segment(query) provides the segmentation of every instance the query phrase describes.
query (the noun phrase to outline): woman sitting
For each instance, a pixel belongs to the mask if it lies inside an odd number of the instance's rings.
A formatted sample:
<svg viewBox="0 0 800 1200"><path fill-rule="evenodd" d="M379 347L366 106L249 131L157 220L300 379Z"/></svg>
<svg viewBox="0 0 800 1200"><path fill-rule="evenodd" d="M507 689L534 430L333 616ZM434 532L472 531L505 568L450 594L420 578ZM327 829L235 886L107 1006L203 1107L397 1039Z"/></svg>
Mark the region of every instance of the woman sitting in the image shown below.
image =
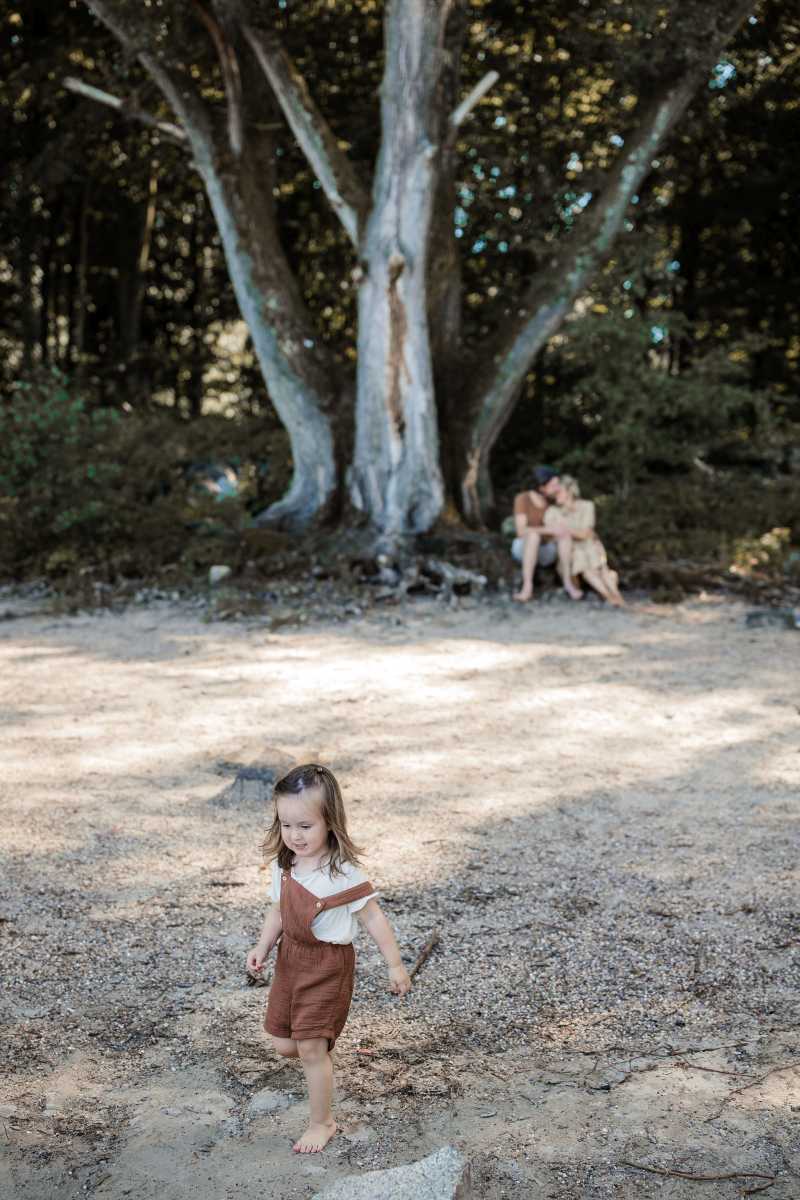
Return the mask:
<svg viewBox="0 0 800 1200"><path fill-rule="evenodd" d="M595 531L595 505L590 501L581 499L578 482L567 474L559 478L559 486L554 495L555 503L544 513L544 529L567 526L571 534L572 546L570 565L570 574L573 580L581 577L605 600L614 606L624 606L625 602L619 591L617 573L609 568L605 550Z"/></svg>

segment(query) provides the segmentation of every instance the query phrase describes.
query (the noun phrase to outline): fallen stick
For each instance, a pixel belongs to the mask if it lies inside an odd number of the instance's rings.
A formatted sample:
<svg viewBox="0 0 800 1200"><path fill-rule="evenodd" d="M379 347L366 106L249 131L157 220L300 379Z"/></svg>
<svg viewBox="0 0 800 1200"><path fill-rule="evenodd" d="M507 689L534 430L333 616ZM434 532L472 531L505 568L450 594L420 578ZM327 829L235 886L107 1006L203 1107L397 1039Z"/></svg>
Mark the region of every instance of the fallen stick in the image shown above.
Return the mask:
<svg viewBox="0 0 800 1200"><path fill-rule="evenodd" d="M736 1077L748 1077L755 1078L750 1072L734 1071L730 1071L691 1063L682 1059L677 1059L675 1065L683 1069L690 1069Z"/></svg>
<svg viewBox="0 0 800 1200"><path fill-rule="evenodd" d="M787 1070L794 1070L800 1067L800 1061L796 1061L773 1067L762 1076L755 1079L752 1083L732 1089L724 1098L718 1110L713 1116L704 1119L705 1124L720 1118L724 1110L727 1105L735 1095L739 1095L748 1090L758 1087L768 1078L772 1075Z"/></svg>
<svg viewBox="0 0 800 1200"><path fill-rule="evenodd" d="M678 1170L659 1168L624 1160L621 1165L626 1166L662 1176L675 1177L700 1182L752 1178L770 1181L770 1185L776 1181L777 1177L755 1172L735 1172L731 1173L699 1175Z"/></svg>
<svg viewBox="0 0 800 1200"><path fill-rule="evenodd" d="M412 980L429 957L432 951L438 943L440 939L438 928L435 928L423 946L409 972L409 976Z"/></svg>

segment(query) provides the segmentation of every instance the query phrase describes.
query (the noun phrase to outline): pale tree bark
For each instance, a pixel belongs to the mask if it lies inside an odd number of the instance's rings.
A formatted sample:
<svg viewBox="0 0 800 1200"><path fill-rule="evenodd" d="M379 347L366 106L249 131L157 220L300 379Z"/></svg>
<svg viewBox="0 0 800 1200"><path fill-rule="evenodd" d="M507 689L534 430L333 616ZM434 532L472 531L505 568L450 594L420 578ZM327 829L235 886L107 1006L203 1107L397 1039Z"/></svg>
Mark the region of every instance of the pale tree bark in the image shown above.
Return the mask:
<svg viewBox="0 0 800 1200"><path fill-rule="evenodd" d="M351 498L379 532L391 536L428 529L442 508L443 490L435 396L438 385L444 423L459 429L461 506L467 518L480 523L491 495L488 467L491 449L515 405L527 373L610 252L631 199L652 167L652 158L688 104L722 46L750 9L739 1L687 56L687 65L650 103L642 103L642 117L592 204L515 307L523 314L502 333L469 393L454 404L441 398L451 389L460 346L460 287L453 234L455 128L491 82L483 81L447 121L455 95L467 0L385 0L385 67L381 98L381 145L370 190L362 184L311 97L308 86L272 32L253 27L248 0L214 0L214 14L202 11L220 62L227 103L226 122L217 121L186 72L174 65L186 60L179 37L166 50L161 29L158 54L124 29L122 15L142 8L131 0L85 0L157 82L180 122L172 136L186 139L206 188L222 238L231 278L274 404L290 434L295 474L289 494L270 515L299 526L325 511L338 481L330 420L332 370L316 344L316 336L280 246L271 205L272 159L261 119L271 97L258 84L266 81L357 253L360 285L355 444L349 474Z"/></svg>
<svg viewBox="0 0 800 1200"><path fill-rule="evenodd" d="M360 288L355 447L350 478L352 500L385 535L427 530L442 510L443 492L428 313L428 250L447 114L437 102L441 76L446 20L451 5L424 0L394 0L388 4L385 20L385 68L381 91L382 140L375 170L372 207L359 255L364 275Z"/></svg>
<svg viewBox="0 0 800 1200"><path fill-rule="evenodd" d="M580 294L585 290L610 253L632 199L651 170L653 157L690 103L728 39L734 34L752 6L738 0L710 30L707 41L691 56L685 72L666 86L660 94L644 105L641 119L601 186L598 198L592 203L574 233L552 259L547 270L535 278L522 302L516 305L521 314L502 335L470 398L471 418L464 449L461 484L461 507L466 519L480 525L493 501L488 461L493 447L514 408L522 385L538 355L563 322Z"/></svg>
<svg viewBox="0 0 800 1200"><path fill-rule="evenodd" d="M276 228L273 197L274 155L262 118L271 101L245 43L235 46L223 24L216 24L209 13L205 25L215 27L215 47L225 57L222 67L229 107L223 123L202 98L189 73L179 68L186 56L178 28L173 45L156 9L151 11L152 26L148 25L148 10L124 0L84 0L88 8L113 32L130 56L137 59L157 85L180 123L168 133L186 142L205 188L218 228L238 305L249 330L271 401L289 435L294 469L288 493L260 519L292 529L302 528L325 515L335 497L338 482L330 417L334 394L334 371L317 341L317 335L285 257ZM136 111L129 114L152 125L154 120Z"/></svg>
<svg viewBox="0 0 800 1200"><path fill-rule="evenodd" d="M245 30L288 122L358 254L359 312L355 445L349 472L350 498L379 532L389 538L430 528L442 507L443 493L428 310L429 246L442 166L452 174L452 141L447 123L448 80L457 80L466 6L465 0L388 0L385 15L385 66L381 92L381 143L369 199L288 55L273 36L249 27ZM458 337L459 321L453 314L453 279L448 279L437 295L449 298L448 346ZM452 182L449 200L448 246L452 243ZM439 265L453 266L452 252L438 259Z"/></svg>

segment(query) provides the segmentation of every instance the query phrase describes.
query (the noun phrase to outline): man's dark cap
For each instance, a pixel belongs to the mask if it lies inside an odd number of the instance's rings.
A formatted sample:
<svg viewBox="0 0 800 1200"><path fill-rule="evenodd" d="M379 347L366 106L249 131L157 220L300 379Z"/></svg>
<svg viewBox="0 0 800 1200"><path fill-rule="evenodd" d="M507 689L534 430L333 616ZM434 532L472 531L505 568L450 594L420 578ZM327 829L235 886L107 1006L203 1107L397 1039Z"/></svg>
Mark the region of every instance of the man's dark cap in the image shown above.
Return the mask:
<svg viewBox="0 0 800 1200"><path fill-rule="evenodd" d="M558 475L558 471L549 465L537 465L533 471L533 477L535 482L535 486L539 488L545 485L552 479Z"/></svg>

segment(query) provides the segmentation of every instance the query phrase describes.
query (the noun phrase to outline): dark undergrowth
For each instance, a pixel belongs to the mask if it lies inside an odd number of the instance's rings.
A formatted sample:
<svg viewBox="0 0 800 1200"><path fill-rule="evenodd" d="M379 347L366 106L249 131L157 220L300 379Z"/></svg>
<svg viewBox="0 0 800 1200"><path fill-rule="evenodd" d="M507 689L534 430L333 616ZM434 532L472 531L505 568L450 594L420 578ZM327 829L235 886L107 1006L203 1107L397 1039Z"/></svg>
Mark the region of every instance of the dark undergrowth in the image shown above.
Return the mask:
<svg viewBox="0 0 800 1200"><path fill-rule="evenodd" d="M242 609L255 606L275 583L333 580L342 596L368 582L385 584L394 564L375 561L369 530L341 525L299 536L258 526L254 518L283 493L289 481L289 446L274 419L206 417L189 423L164 410L114 411L87 404L51 371L19 385L11 401L0 408L0 581L7 585L37 582L69 609L122 604L146 588L180 596L206 587L211 566L227 566L226 593L240 596ZM773 604L797 603L800 586L800 491L795 474L743 465L724 469L696 466L664 476L641 472L624 495L608 490L595 463L583 492L596 501L599 531L624 587L646 591L656 599L675 600L698 590L725 589ZM487 576L488 591L513 584L516 570L509 556L509 541L498 530L472 531L445 519L433 531L404 548L403 556L430 555ZM511 509L513 493L525 484L519 478L498 492L496 526Z"/></svg>

